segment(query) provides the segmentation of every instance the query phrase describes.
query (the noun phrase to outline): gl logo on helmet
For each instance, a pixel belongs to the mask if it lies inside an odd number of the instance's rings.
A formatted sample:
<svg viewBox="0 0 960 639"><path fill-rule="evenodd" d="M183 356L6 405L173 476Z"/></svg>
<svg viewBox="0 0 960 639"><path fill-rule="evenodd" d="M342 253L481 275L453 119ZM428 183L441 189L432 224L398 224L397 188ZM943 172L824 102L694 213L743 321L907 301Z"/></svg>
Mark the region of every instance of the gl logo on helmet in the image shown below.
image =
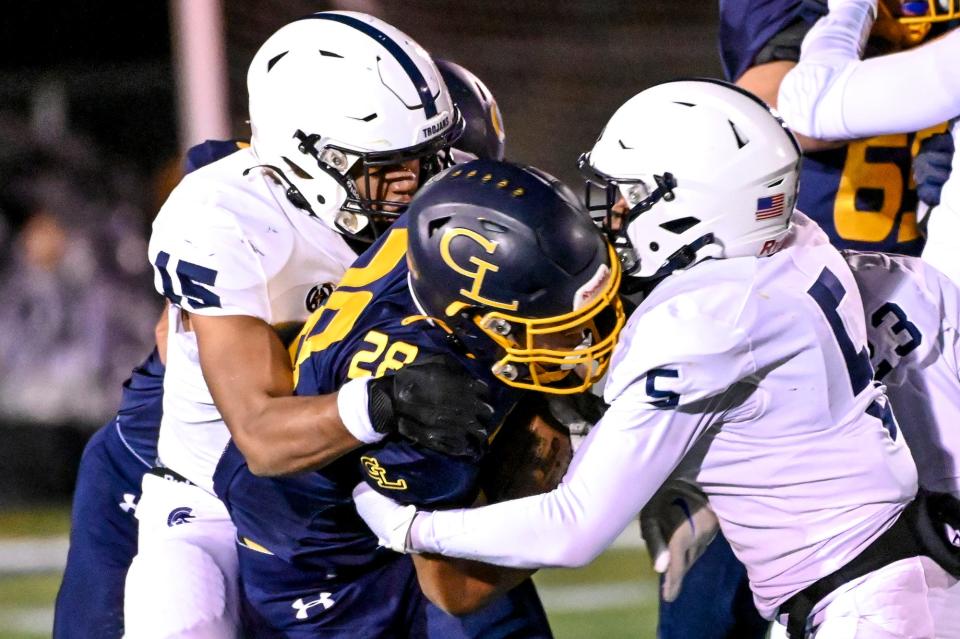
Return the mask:
<svg viewBox="0 0 960 639"><path fill-rule="evenodd" d="M451 242L458 237L464 237L476 243L488 254L493 254L498 246L497 242L488 239L473 230L462 228L446 230L440 242L440 253L443 260L451 269L460 274L471 279L473 283L469 290L460 289L459 293L467 298L482 304L495 308L512 311L517 309L519 305L518 299L505 303L485 297L481 291L487 272L499 272L499 266L475 256L470 257L468 261L477 267L474 272L456 262L451 254L450 247Z"/></svg>

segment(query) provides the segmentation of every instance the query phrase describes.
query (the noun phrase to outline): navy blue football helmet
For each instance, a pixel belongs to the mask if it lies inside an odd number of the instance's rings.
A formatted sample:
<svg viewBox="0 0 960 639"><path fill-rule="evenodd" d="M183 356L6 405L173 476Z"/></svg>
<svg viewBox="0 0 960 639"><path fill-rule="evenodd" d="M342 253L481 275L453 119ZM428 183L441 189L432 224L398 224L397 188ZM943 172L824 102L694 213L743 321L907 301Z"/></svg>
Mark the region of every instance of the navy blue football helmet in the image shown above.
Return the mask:
<svg viewBox="0 0 960 639"><path fill-rule="evenodd" d="M505 136L501 114L493 95L482 81L470 71L451 61L436 59L436 65L449 91L454 104L458 109L465 123L465 129L455 144L456 149L470 154L480 159L502 160L504 156Z"/></svg>
<svg viewBox="0 0 960 639"><path fill-rule="evenodd" d="M581 392L603 376L625 317L617 292L622 268L614 252L571 190L556 179L534 168L487 160L477 160L448 169L422 190L408 208L410 285L413 295L423 310L458 341L469 355L491 365L491 373L510 386L558 394Z"/></svg>

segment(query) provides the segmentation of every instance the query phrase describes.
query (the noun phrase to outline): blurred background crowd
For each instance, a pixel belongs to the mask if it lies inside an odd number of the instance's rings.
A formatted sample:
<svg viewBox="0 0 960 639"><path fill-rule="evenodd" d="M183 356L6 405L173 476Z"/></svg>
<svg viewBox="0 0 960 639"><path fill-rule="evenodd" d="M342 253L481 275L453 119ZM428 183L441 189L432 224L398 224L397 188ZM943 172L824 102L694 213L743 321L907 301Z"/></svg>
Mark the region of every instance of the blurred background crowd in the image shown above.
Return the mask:
<svg viewBox="0 0 960 639"><path fill-rule="evenodd" d="M674 76L721 75L716 44L717 4L650 0L643 2L554 0L455 3L438 0L310 2L305 0L176 0L141 3L71 2L43 6L17 2L6 8L0 31L0 272L0 464L0 507L31 501L68 498L85 438L115 412L122 380L150 348L162 301L153 289L146 248L150 222L181 173L184 150L206 138L247 138L245 73L252 54L268 35L288 21L317 10L348 9L371 13L409 33L435 56L459 62L480 76L496 95L506 123L508 158L541 166L577 186L576 156L590 146L613 109L638 90Z"/></svg>

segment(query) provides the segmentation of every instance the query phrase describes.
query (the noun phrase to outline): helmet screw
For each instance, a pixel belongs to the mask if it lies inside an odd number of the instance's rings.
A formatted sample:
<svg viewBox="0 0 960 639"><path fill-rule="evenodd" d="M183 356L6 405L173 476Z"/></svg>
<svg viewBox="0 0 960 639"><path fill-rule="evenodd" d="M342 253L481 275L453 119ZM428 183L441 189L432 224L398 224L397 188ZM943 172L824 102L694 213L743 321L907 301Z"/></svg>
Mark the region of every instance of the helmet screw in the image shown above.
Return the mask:
<svg viewBox="0 0 960 639"><path fill-rule="evenodd" d="M341 151L331 148L326 148L320 155L320 161L328 164L338 171L343 171L346 166L346 157Z"/></svg>
<svg viewBox="0 0 960 639"><path fill-rule="evenodd" d="M505 320L498 318L493 318L487 322L487 327L497 334L502 336L506 336L510 334L512 329L511 325Z"/></svg>
<svg viewBox="0 0 960 639"><path fill-rule="evenodd" d="M651 242L649 246L651 250L655 252L659 250L659 244L656 242Z"/></svg>
<svg viewBox="0 0 960 639"><path fill-rule="evenodd" d="M493 373L506 379L513 381L517 379L518 375L518 370L513 364L504 364L502 365L495 365L492 370Z"/></svg>

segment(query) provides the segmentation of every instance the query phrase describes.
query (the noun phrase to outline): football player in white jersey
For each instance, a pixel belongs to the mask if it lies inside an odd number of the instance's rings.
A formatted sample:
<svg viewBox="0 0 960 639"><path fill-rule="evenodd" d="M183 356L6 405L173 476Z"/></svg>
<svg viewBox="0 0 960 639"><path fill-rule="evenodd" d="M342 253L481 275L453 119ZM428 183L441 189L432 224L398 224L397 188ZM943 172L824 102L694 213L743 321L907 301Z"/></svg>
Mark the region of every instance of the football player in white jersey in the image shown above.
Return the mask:
<svg viewBox="0 0 960 639"><path fill-rule="evenodd" d="M389 424L368 415L365 385L360 380L335 395L311 398L293 397L289 356L274 328L305 320L356 257L357 241L376 237L378 227L400 213L422 180L439 168L437 156L458 135L462 122L429 55L406 35L376 18L351 12L324 12L287 24L267 40L250 63L248 82L252 144L187 176L172 193L154 223L148 255L156 270L156 287L171 301L163 412L158 445L159 466L145 476L139 508L139 552L128 573L125 595L126 634L130 637L232 637L235 633L237 605L235 531L222 504L212 494L212 472L231 434L256 473L281 474L321 466L345 452L397 429L414 438L434 425L414 422L397 413Z"/></svg>
<svg viewBox="0 0 960 639"><path fill-rule="evenodd" d="M956 427L960 419L960 289L947 277L918 258L888 254L850 252L845 255L859 287L866 312L867 331L876 379L884 384L902 431L916 462L920 485L927 490L948 493L960 498L960 434ZM960 587L952 586L944 597L941 588L931 592L931 609L938 638L960 638ZM960 546L960 536L952 541Z"/></svg>
<svg viewBox="0 0 960 639"><path fill-rule="evenodd" d="M722 82L695 80L660 84L630 99L611 119L584 164L607 189L610 218L623 213L617 236L629 271L648 282L649 292L624 329L604 392L609 409L579 448L561 485L551 493L471 510L419 513L357 487L357 508L386 544L395 549L438 553L519 567L584 565L594 558L627 526L667 478L683 478L705 491L738 558L746 564L755 600L765 618L790 614L796 634L826 637L844 627L850 636L933 636L927 593L951 580L943 567L921 554L949 552L941 527L929 545L918 549L913 529L935 530L926 501L916 500L917 476L912 457L891 416L883 390L872 382L861 297L847 264L816 227L790 226L799 158L797 141L761 101Z"/></svg>
<svg viewBox="0 0 960 639"><path fill-rule="evenodd" d="M864 304L867 335L876 380L883 383L904 437L916 462L920 486L930 491L949 493L960 498L960 435L955 426L960 419L960 289L944 275L916 257L880 253L847 251L844 255L855 279ZM697 529L691 531L687 525L679 527L670 549L670 563L680 574L698 553L702 553L716 527L707 505L685 494L694 514ZM954 586L945 593L939 588L931 591L931 609L937 638L960 638L960 588ZM813 221L796 215L793 225L812 227L806 232L816 233ZM781 628L774 628L775 636L784 636Z"/></svg>
<svg viewBox="0 0 960 639"><path fill-rule="evenodd" d="M911 44L926 37L933 25L939 26L960 19L960 6L952 0L932 0L916 2L892 0L829 0L829 13L818 21L804 38L799 62L783 78L778 88L777 108L787 124L797 133L821 140L846 140L925 129L960 116L960 70L950 63L960 54L960 31L955 28L920 46L888 55L861 60L866 40L879 12L886 30L897 29L904 43ZM956 282L960 282L960 263L956 256L954 239L960 231L960 190L960 181L945 189L944 202L932 216L925 203L918 204L917 219L928 235L922 256ZM955 139L958 124L954 123L951 129Z"/></svg>

